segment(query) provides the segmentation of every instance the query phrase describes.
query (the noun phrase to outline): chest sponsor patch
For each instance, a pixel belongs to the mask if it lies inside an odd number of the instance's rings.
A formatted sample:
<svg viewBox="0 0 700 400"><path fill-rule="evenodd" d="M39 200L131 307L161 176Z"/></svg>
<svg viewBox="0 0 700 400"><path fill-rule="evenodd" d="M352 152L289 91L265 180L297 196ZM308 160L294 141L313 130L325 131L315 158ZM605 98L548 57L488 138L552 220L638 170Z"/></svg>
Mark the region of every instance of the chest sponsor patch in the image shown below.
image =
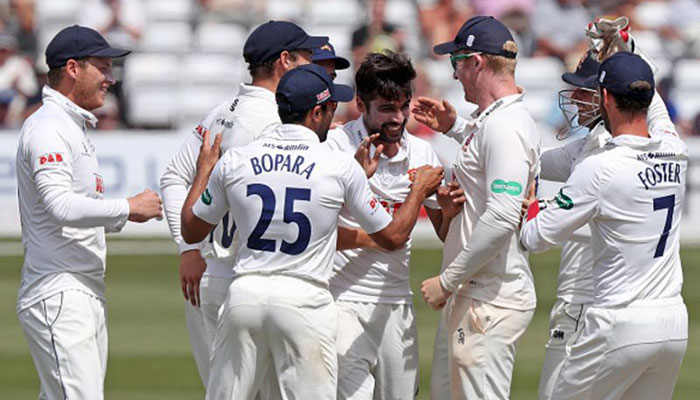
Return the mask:
<svg viewBox="0 0 700 400"><path fill-rule="evenodd" d="M50 164L63 163L64 162L64 158L62 154L62 153L57 152L55 153L48 153L40 156L39 159L39 164L43 166L44 165Z"/></svg>
<svg viewBox="0 0 700 400"><path fill-rule="evenodd" d="M498 194L501 193L506 193L510 195L515 196L522 194L522 186L520 183L513 181L507 181L500 179L495 179L491 184L491 191Z"/></svg>

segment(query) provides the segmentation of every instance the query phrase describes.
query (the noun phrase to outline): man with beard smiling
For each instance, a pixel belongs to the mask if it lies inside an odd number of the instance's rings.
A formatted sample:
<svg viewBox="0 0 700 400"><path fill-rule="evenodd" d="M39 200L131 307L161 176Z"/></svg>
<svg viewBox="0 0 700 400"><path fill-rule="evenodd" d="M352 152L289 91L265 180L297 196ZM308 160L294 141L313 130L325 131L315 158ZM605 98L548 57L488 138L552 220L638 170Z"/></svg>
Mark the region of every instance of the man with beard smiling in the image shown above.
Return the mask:
<svg viewBox="0 0 700 400"><path fill-rule="evenodd" d="M330 288L338 307L338 399L414 399L418 386L418 342L409 276L410 241L400 249L389 252L370 247L338 251L335 258L334 273L330 281ZM360 145L371 154L372 166L365 168L371 188L384 208L392 215L400 208L410 191L414 171L424 165L440 167L439 159L430 144L408 133L405 128L410 114L409 107L412 95L411 83L417 75L407 56L388 51L384 53L370 53L356 72L357 104L361 117L329 132L327 142L329 147L353 154ZM449 216L444 218L436 199L433 195L423 203L436 232L446 231ZM357 222L344 210L341 214L340 223L346 227L359 228Z"/></svg>

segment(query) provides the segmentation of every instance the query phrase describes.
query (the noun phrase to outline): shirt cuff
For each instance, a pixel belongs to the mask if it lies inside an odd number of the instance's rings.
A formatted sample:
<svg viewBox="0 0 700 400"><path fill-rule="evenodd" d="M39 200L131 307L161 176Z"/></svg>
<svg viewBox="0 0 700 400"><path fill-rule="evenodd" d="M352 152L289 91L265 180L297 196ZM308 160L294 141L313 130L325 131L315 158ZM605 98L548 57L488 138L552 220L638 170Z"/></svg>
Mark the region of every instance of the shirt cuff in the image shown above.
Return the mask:
<svg viewBox="0 0 700 400"><path fill-rule="evenodd" d="M462 136L467 124L467 120L459 116L458 115L452 127L447 131L443 133L447 136L459 140Z"/></svg>
<svg viewBox="0 0 700 400"><path fill-rule="evenodd" d="M199 250L199 243L192 244L188 244L183 240L181 240L178 244L179 255L187 251L194 250Z"/></svg>
<svg viewBox="0 0 700 400"><path fill-rule="evenodd" d="M115 224L111 225L105 226L105 233L116 233L121 231L125 225L128 219L130 213L130 209L129 205L128 200L124 199L117 200L106 200L114 202L115 206L118 210L119 219Z"/></svg>
<svg viewBox="0 0 700 400"><path fill-rule="evenodd" d="M453 293L456 291L457 287L456 285L452 285L448 282L446 277L445 276L444 271L440 276L439 280L443 288Z"/></svg>

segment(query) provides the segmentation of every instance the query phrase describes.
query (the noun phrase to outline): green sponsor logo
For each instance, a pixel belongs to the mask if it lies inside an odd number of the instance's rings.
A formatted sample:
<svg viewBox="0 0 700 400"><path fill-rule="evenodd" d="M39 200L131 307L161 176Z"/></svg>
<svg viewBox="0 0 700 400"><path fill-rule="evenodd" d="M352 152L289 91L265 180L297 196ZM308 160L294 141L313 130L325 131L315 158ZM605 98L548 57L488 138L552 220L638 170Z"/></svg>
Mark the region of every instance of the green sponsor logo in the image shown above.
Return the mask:
<svg viewBox="0 0 700 400"><path fill-rule="evenodd" d="M505 181L501 179L497 179L492 182L491 187L491 191L494 193L506 193L510 195L516 196L522 193L522 186L518 182L512 181Z"/></svg>
<svg viewBox="0 0 700 400"><path fill-rule="evenodd" d="M204 204L208 206L211 205L212 201L212 197L207 188L201 195L201 199Z"/></svg>
<svg viewBox="0 0 700 400"><path fill-rule="evenodd" d="M572 199L563 193L563 189L559 191L555 197L555 200L559 207L568 210L572 209L574 206Z"/></svg>

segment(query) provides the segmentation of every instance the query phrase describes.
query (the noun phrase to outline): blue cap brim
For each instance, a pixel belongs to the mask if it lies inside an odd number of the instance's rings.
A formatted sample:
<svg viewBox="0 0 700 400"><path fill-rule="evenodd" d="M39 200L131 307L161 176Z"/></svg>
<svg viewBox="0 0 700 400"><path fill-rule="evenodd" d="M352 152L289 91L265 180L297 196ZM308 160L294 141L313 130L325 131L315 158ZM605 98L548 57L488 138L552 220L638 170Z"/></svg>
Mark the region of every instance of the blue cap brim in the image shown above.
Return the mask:
<svg viewBox="0 0 700 400"><path fill-rule="evenodd" d="M317 48L319 48L329 42L329 38L325 36L319 37L321 36L309 36L296 47L299 49L307 49L311 50ZM294 50L293 48L289 50Z"/></svg>
<svg viewBox="0 0 700 400"><path fill-rule="evenodd" d="M107 47L88 54L88 56L99 57L113 58L117 58L125 56L131 53L131 50L122 49L110 47Z"/></svg>
<svg viewBox="0 0 700 400"><path fill-rule="evenodd" d="M346 85L338 84L334 84L334 91L333 95L330 100L338 102L347 102L351 101L354 97L354 91L350 86Z"/></svg>
<svg viewBox="0 0 700 400"><path fill-rule="evenodd" d="M567 83L577 87L582 87L590 89L596 89L595 80L597 77L597 75L593 75L589 77L584 77L571 72L567 72L562 74L562 80ZM589 83L586 82L589 78L593 78L593 81Z"/></svg>
<svg viewBox="0 0 700 400"><path fill-rule="evenodd" d="M454 43L454 41L449 41L451 42L447 42L436 45L433 48L434 53L440 55L449 54L454 52L459 49L458 48Z"/></svg>
<svg viewBox="0 0 700 400"><path fill-rule="evenodd" d="M317 56L312 56L312 62L327 60L333 60L335 64L335 70L341 70L346 69L350 67L350 61L342 57L329 54L325 55Z"/></svg>
<svg viewBox="0 0 700 400"><path fill-rule="evenodd" d="M590 76L584 80L581 86L593 89L597 89L599 85L598 84L598 74Z"/></svg>

